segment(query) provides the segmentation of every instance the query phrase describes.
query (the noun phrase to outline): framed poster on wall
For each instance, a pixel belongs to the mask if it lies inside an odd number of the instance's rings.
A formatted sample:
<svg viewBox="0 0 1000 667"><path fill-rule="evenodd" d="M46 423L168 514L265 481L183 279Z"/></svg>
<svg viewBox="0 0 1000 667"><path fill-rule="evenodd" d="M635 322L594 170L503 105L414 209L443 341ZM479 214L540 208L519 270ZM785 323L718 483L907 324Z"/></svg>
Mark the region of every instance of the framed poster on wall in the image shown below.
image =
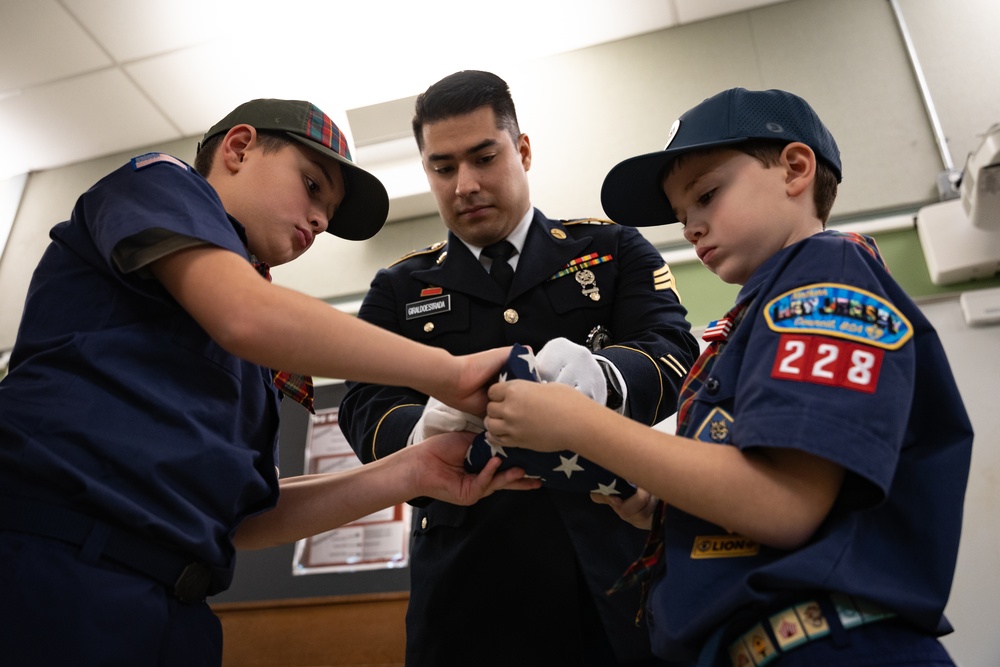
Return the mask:
<svg viewBox="0 0 1000 667"><path fill-rule="evenodd" d="M335 572L345 572L403 567L407 565L410 521L410 507L404 503L381 510L341 527L297 542L293 562L293 574L298 575ZM304 450L304 470L306 474L324 474L349 470L362 465L341 431L338 419L339 408L327 408L310 415Z"/></svg>

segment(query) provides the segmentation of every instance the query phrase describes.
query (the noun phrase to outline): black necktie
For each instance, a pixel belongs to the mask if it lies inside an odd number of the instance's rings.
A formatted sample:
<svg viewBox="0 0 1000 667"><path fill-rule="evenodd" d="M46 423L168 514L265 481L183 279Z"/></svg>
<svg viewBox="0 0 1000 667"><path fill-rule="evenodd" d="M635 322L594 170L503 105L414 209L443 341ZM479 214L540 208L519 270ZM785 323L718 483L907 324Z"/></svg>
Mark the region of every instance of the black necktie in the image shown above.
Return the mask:
<svg viewBox="0 0 1000 667"><path fill-rule="evenodd" d="M511 243L505 240L503 240L487 246L483 249L481 254L491 258L492 262L490 270L490 275L497 283L505 295L509 290L514 274L514 271L507 260L514 253L515 249Z"/></svg>

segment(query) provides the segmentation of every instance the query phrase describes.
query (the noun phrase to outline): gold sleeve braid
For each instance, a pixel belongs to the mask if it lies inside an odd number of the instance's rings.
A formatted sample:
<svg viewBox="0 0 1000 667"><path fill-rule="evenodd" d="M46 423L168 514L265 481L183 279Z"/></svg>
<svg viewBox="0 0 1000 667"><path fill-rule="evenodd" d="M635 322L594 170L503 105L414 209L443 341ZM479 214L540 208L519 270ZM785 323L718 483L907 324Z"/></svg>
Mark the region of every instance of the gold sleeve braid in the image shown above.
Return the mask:
<svg viewBox="0 0 1000 667"><path fill-rule="evenodd" d="M372 460L378 460L376 444L380 428L384 420L395 410L406 407L421 406L421 404L402 404L393 407L380 418L372 438L372 445L371 450Z"/></svg>

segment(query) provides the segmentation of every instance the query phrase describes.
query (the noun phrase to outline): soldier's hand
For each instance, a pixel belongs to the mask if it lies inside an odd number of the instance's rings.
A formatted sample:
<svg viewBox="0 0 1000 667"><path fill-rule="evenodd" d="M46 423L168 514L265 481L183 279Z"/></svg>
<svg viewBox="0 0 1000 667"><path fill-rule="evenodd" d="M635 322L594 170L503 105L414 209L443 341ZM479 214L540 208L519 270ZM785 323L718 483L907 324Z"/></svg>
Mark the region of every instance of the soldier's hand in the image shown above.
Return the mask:
<svg viewBox="0 0 1000 667"><path fill-rule="evenodd" d="M590 350L565 338L556 338L545 344L536 356L536 368L541 382L554 382L571 386L600 404L605 406L607 399L607 384L604 373Z"/></svg>
<svg viewBox="0 0 1000 667"><path fill-rule="evenodd" d="M434 435L450 432L457 432L466 431L478 434L484 430L483 420L479 417L461 411L446 405L434 397L430 397L422 414L411 433L409 443L418 443Z"/></svg>

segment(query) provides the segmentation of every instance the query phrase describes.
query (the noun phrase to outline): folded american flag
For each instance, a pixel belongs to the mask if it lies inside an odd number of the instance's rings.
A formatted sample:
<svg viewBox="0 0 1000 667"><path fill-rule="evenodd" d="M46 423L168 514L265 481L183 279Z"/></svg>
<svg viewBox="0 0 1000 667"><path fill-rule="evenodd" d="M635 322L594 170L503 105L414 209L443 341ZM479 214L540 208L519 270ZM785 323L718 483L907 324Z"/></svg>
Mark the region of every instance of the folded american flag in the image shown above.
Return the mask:
<svg viewBox="0 0 1000 667"><path fill-rule="evenodd" d="M493 455L501 456L502 462L500 469L522 467L529 476L540 478L544 486L555 489L578 492L590 492L627 498L635 493L635 487L627 481L571 451L555 452L539 452L518 448L503 448L489 444L485 433L480 433L473 441L466 455L465 468L470 472L479 472ZM524 346L515 344L500 374L499 382L515 379L538 381L534 355ZM595 404L594 409L603 409Z"/></svg>

